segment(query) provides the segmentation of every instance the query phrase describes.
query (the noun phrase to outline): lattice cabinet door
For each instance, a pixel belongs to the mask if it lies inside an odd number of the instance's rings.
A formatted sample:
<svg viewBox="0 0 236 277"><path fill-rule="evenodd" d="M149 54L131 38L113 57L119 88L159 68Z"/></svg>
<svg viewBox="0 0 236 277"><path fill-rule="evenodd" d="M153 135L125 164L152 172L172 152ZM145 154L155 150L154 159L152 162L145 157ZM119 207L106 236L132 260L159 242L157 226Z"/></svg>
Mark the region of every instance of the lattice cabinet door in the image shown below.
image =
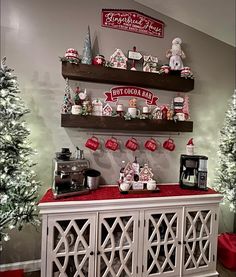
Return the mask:
<svg viewBox="0 0 236 277"><path fill-rule="evenodd" d="M144 218L145 225L144 226L143 260L143 276L180 276L180 263L181 247L178 243L181 239L182 211L181 207L173 210L169 209L153 210L145 211Z"/></svg>
<svg viewBox="0 0 236 277"><path fill-rule="evenodd" d="M183 274L186 275L205 271L209 271L215 269L216 263L216 243L218 228L218 224L217 217L218 211L216 207L201 207L189 208L187 207L185 211L184 231L183 244Z"/></svg>
<svg viewBox="0 0 236 277"><path fill-rule="evenodd" d="M120 212L106 212L99 214L98 233L98 257L97 272L96 277L138 277L137 270L138 239L138 232L139 212L134 211Z"/></svg>
<svg viewBox="0 0 236 277"><path fill-rule="evenodd" d="M47 277L86 277L95 276L94 272L95 266L95 252L96 240L95 242L96 235L95 220L96 216L95 214L73 215L68 216L60 215L53 216L49 216L48 227L48 237L47 256Z"/></svg>

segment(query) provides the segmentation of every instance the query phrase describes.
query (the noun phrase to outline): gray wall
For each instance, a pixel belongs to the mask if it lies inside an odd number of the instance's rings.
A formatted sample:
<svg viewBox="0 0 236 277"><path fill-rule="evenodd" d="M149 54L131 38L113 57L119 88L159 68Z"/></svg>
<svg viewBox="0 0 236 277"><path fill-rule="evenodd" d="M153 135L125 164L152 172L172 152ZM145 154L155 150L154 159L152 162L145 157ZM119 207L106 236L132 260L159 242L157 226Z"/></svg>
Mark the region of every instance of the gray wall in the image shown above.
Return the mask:
<svg viewBox="0 0 236 277"><path fill-rule="evenodd" d="M7 56L7 62L9 66L14 68L22 91L22 95L31 111L27 119L32 132L31 136L32 146L38 150L37 161L37 174L42 183L41 196L51 185L51 162L55 152L67 146L74 150L75 145L83 147L85 141L91 133L82 133L77 130L65 129L60 127L60 108L62 104L65 84L61 74L61 65L58 57L63 55L66 49L72 47L77 49L81 55L88 24L90 25L91 37L94 49L94 54L101 53L107 58L113 53L116 48L120 48L126 53L135 45L140 52L157 56L160 60L160 64L168 62L165 56L166 50L170 48L172 39L177 36L183 39L183 49L187 57L183 63L192 67L195 77L195 89L189 93L190 99L191 118L194 122L194 134L182 134L173 137L177 146L176 152L171 153L161 150L153 154L148 153L142 149L137 154L140 161L149 161L159 182L177 182L179 167L179 155L185 151L186 142L190 137L194 137L197 153L207 155L209 159L209 185L213 182L215 173L218 132L222 125L228 99L233 92L235 71L234 67L235 57L234 48L209 36L130 0L111 1L105 0L92 1L72 0L65 1L47 0L1 0L1 56ZM165 35L163 39L110 29L101 27L101 17L100 13L102 8L111 8L134 9L140 11L165 22ZM21 232L13 231L11 240L3 245L4 249L1 255L1 263L7 263L40 258L40 228L36 231L31 227L27 227ZM122 149L119 153L114 154L101 150L93 154L86 150L85 155L91 162L92 166L101 171L104 183L111 184L116 181L121 160L133 159L133 154ZM72 88L79 84L81 88L86 88L93 97L102 97L103 93L110 89L113 85L71 82ZM224 221L221 220L220 231L233 229L232 214L225 208L220 210L224 215ZM152 90L160 99L160 103L167 103L178 93L158 90ZM158 141L162 142L166 137L160 136ZM125 141L128 137L119 137L120 141ZM142 143L147 138L139 138ZM99 138L105 140L109 135Z"/></svg>

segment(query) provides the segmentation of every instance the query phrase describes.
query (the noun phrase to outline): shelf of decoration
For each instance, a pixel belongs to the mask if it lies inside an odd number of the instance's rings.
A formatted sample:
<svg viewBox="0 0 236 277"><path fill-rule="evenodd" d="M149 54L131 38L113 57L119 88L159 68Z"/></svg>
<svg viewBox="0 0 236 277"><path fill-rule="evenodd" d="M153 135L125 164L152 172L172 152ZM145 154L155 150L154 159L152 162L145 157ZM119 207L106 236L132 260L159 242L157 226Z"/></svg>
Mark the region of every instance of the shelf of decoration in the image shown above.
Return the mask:
<svg viewBox="0 0 236 277"><path fill-rule="evenodd" d="M87 129L100 129L115 130L119 131L123 130L132 131L152 131L156 132L156 131L179 132L193 132L193 121L182 121L166 120L142 119L144 120L138 119L126 120L120 117L100 116L91 116L93 115L84 116L68 114L61 114L61 127L67 127Z"/></svg>
<svg viewBox="0 0 236 277"><path fill-rule="evenodd" d="M176 91L181 92L188 92L194 89L194 80L190 78L186 78L173 74L161 74L148 72L119 69L102 66L91 65L83 64L76 64L68 62L62 62L62 73L63 77L73 80L77 80L89 82L105 83L110 84L129 85L133 85L148 88L154 88L162 90Z"/></svg>

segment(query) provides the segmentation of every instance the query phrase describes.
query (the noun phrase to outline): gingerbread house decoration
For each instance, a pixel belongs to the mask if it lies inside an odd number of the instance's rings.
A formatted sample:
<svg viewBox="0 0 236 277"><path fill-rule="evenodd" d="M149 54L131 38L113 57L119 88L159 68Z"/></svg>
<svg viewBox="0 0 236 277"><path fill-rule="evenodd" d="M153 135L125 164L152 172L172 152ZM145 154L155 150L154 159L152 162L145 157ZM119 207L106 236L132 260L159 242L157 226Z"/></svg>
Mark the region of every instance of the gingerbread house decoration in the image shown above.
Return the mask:
<svg viewBox="0 0 236 277"><path fill-rule="evenodd" d="M153 72L157 73L158 72L157 68L158 64L158 58L150 55L142 57L144 58L143 67L143 71L148 72Z"/></svg>
<svg viewBox="0 0 236 277"><path fill-rule="evenodd" d="M111 63L113 68L126 69L127 69L127 60L128 60L127 58L120 49L116 49L116 50L110 57L110 63Z"/></svg>
<svg viewBox="0 0 236 277"><path fill-rule="evenodd" d="M130 175L128 174L134 175L134 171L132 165L132 163L130 162L128 162L124 169L124 174L125 176Z"/></svg>
<svg viewBox="0 0 236 277"><path fill-rule="evenodd" d="M111 106L107 103L103 108L103 116L111 116L112 115L112 111L113 111Z"/></svg>
<svg viewBox="0 0 236 277"><path fill-rule="evenodd" d="M139 180L142 182L148 182L151 178L152 180L153 175L151 167L150 169L146 163L143 168L141 170L139 176Z"/></svg>
<svg viewBox="0 0 236 277"><path fill-rule="evenodd" d="M161 108L158 106L152 111L152 115L153 119L162 119L162 115Z"/></svg>

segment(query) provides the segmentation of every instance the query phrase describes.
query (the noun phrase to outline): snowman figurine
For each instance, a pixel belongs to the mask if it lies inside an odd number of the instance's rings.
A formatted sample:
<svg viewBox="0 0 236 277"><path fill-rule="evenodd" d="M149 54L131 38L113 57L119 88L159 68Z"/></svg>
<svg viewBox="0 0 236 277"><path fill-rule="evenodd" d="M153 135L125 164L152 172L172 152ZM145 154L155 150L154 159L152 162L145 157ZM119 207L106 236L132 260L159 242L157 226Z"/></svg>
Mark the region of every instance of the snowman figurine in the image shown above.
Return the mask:
<svg viewBox="0 0 236 277"><path fill-rule="evenodd" d="M174 38L172 42L172 48L166 52L166 57L171 59L169 61L169 65L172 71L173 70L182 70L183 68L183 64L182 59L184 59L186 57L184 52L181 50L181 46L182 40L179 38Z"/></svg>

